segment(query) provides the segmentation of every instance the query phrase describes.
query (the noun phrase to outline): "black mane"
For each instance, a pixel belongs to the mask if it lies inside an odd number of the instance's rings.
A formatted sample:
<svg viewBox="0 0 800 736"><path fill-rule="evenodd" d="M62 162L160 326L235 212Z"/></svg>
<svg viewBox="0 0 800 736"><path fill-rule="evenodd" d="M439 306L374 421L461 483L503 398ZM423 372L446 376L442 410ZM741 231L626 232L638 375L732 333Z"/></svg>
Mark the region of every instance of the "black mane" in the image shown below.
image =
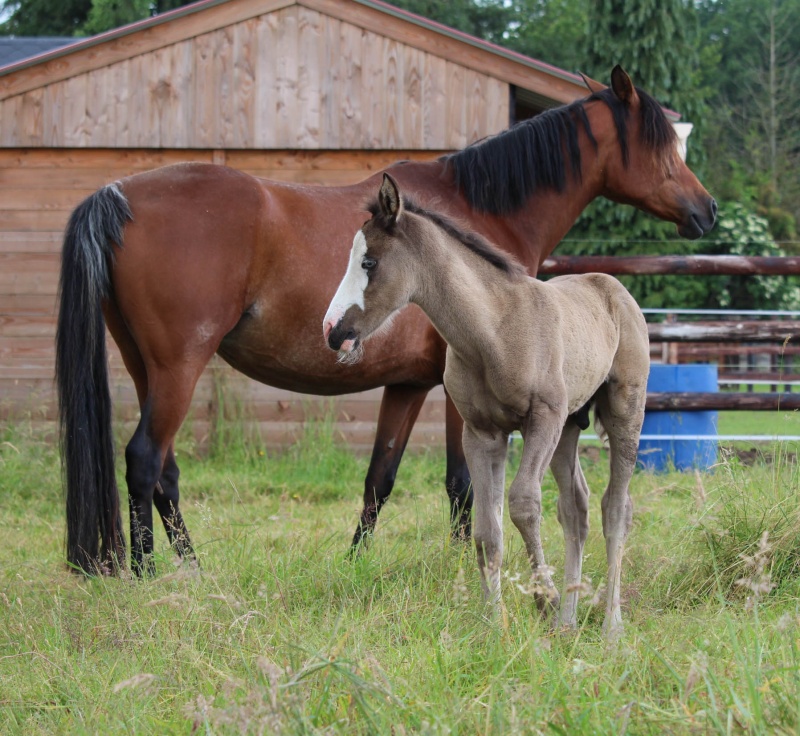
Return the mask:
<svg viewBox="0 0 800 736"><path fill-rule="evenodd" d="M504 132L478 142L442 158L452 169L456 185L474 209L498 215L508 214L521 208L537 189L551 189L562 192L566 185L568 167L577 179L581 179L581 159L578 135L582 127L595 149L597 145L585 109L586 103L597 100L604 102L611 111L617 132L624 166L629 162L628 137L629 109L609 88L566 106L551 109L513 126ZM676 135L659 102L637 87L640 114L639 141L648 149L659 155L675 146Z"/></svg>
<svg viewBox="0 0 800 736"><path fill-rule="evenodd" d="M526 269L512 257L501 251L478 233L461 229L457 224L442 214L425 209L412 200L403 196L403 206L406 211L420 216L428 220L471 251L504 273L513 278L528 274ZM382 212L377 200L369 203L366 208L377 222L380 227L391 234L402 227L402 217L399 226L388 221Z"/></svg>

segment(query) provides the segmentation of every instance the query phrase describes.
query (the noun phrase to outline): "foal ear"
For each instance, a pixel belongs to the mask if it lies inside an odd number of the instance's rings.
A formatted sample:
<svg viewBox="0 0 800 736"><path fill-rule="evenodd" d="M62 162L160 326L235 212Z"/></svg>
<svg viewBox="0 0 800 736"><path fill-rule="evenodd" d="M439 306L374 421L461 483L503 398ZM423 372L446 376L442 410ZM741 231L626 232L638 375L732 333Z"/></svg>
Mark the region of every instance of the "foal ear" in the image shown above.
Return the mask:
<svg viewBox="0 0 800 736"><path fill-rule="evenodd" d="M386 217L390 224L395 224L401 216L403 208L402 204L402 200L397 183L389 174L384 173L381 187L379 192L378 199L382 214Z"/></svg>
<svg viewBox="0 0 800 736"><path fill-rule="evenodd" d="M618 99L626 105L630 106L636 102L638 98L635 88L627 72L618 64L613 69L611 75L611 86L614 93Z"/></svg>
<svg viewBox="0 0 800 736"><path fill-rule="evenodd" d="M607 88L607 86L589 77L583 73L579 72L586 86L591 93L597 93L601 92Z"/></svg>

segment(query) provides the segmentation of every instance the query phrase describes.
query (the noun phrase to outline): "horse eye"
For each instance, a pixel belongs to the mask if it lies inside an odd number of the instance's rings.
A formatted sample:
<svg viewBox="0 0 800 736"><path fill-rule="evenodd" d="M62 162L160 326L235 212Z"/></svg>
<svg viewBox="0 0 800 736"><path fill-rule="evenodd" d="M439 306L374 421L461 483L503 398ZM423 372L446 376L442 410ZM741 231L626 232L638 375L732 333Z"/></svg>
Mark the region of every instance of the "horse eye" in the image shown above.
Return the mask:
<svg viewBox="0 0 800 736"><path fill-rule="evenodd" d="M373 270L377 264L377 260L373 258L366 257L362 259L361 265L364 270L369 271Z"/></svg>

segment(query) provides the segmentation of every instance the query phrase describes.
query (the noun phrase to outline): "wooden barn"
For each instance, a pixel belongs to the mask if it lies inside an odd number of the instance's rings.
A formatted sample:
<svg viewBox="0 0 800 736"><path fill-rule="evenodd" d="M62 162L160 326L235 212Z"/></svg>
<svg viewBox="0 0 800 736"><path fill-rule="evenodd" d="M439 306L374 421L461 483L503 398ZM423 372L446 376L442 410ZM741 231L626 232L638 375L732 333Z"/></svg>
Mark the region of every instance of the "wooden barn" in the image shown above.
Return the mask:
<svg viewBox="0 0 800 736"><path fill-rule="evenodd" d="M580 78L374 0L205 0L176 10L0 69L0 386L0 417L52 422L55 416L53 381L55 313L61 235L71 210L97 187L126 175L181 160L214 161L266 178L327 184L354 182L400 158L430 159L506 128L513 121L585 95ZM199 383L191 416L200 437L217 411L221 385L261 424L266 439L273 444L288 441L309 411L334 411L343 436L355 445L370 445L380 394L379 390L323 403L253 383L216 361ZM138 412L132 386L112 342L110 353L116 416L131 422ZM443 393L433 392L411 441L437 441L443 434Z"/></svg>

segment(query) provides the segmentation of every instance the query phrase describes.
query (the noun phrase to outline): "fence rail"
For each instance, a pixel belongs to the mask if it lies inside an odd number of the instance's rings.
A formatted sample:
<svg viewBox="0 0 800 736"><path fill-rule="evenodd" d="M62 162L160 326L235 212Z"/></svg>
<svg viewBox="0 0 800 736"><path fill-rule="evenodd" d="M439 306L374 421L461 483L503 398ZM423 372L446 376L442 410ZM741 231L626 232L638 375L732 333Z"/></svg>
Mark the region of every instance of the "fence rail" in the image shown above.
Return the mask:
<svg viewBox="0 0 800 736"><path fill-rule="evenodd" d="M539 269L539 274L555 275L560 274L575 274L599 272L617 275L800 275L800 257L765 257L696 255L687 256L551 256L542 263Z"/></svg>

